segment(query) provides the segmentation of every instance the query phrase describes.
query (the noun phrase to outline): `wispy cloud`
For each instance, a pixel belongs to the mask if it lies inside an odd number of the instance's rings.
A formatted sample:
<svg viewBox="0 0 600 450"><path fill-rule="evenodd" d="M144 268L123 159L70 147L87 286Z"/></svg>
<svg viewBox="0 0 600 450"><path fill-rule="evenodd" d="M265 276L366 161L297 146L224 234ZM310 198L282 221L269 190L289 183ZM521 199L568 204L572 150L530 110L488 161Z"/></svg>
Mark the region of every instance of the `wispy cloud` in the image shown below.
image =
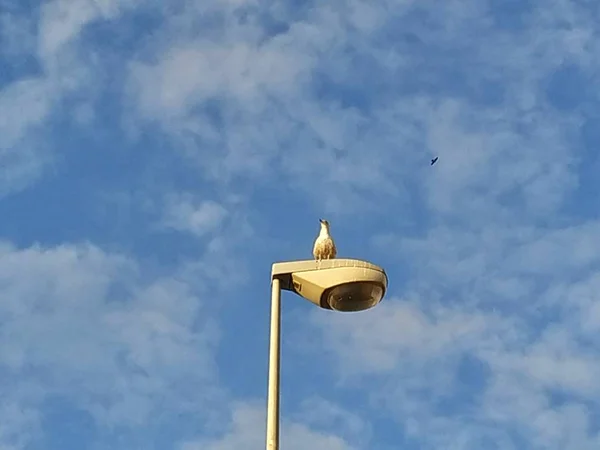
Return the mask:
<svg viewBox="0 0 600 450"><path fill-rule="evenodd" d="M218 203L208 200L195 204L192 199L184 197L182 198L171 198L168 202L166 209L165 226L172 228L179 231L186 231L198 236L201 236L208 232L213 230L219 226L227 214L227 210Z"/></svg>
<svg viewBox="0 0 600 450"><path fill-rule="evenodd" d="M5 300L0 307L1 333L5 343L0 352L4 367L4 382L8 389L5 398L7 406L23 399L39 409L50 397L63 396L76 404L101 423L111 427L142 426L162 408L176 408L180 414L198 416L208 403L220 398L213 352L219 336L218 326L203 311L202 304L186 284L173 278L147 280L134 262L122 256L108 254L92 246L64 246L53 249L36 247L20 250L5 246L0 257L0 276ZM22 392L27 384L30 393ZM12 441L9 432L7 444Z"/></svg>
<svg viewBox="0 0 600 450"><path fill-rule="evenodd" d="M262 1L192 2L53 0L30 10L15 0L0 0L0 233L5 241L0 250L0 373L7 393L1 412L0 445L9 448L65 448L57 434L69 435L75 448L93 440L95 448L227 448L263 445L264 391L268 304L268 265L273 261L308 256L317 216L331 218L341 256L357 256L384 265L391 281L386 300L372 311L354 315L329 314L284 302L283 447L310 448L590 449L598 447L598 244L598 125L596 9L592 4L555 0L543 5L494 1L403 2L346 0L277 4ZM57 424L80 419L85 438L60 432Z"/></svg>
<svg viewBox="0 0 600 450"><path fill-rule="evenodd" d="M218 450L232 450L244 446L255 448L264 445L264 429L265 419L264 408L253 405L239 404L234 406L231 430L225 436L212 440L205 439L201 441L184 443L180 450L197 450L201 449ZM330 433L314 431L302 424L285 421L282 425L282 434L281 445L294 450L307 450L315 448L326 448L336 450L351 450L355 448L349 443Z"/></svg>

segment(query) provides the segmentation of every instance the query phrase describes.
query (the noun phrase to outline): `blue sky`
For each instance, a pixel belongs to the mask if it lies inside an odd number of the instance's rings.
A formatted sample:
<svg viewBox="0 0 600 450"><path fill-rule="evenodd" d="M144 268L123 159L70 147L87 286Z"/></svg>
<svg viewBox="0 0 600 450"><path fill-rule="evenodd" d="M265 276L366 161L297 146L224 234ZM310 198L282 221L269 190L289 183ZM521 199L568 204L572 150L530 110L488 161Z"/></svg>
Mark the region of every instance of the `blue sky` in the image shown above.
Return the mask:
<svg viewBox="0 0 600 450"><path fill-rule="evenodd" d="M385 267L391 283L385 301L369 312L345 315L324 311L287 293L283 299L281 447L288 450L446 449L451 450L594 450L600 447L600 177L600 132L598 8L592 1L426 0L351 0L274 2L259 0L51 0L44 2L0 0L0 450L106 449L227 450L264 447L270 265L276 261L310 258L319 218L330 220L340 256L364 259Z"/></svg>

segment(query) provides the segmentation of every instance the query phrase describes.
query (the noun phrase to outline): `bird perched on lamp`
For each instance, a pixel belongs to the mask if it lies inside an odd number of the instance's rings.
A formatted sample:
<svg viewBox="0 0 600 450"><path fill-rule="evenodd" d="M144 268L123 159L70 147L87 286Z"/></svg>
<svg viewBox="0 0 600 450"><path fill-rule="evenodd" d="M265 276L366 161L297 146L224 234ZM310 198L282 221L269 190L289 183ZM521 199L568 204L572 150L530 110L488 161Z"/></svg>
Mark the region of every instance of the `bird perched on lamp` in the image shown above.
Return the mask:
<svg viewBox="0 0 600 450"><path fill-rule="evenodd" d="M318 236L315 241L313 249L313 254L314 258L318 261L326 259L335 259L337 252L335 244L330 234L330 225L328 221L320 218L320 231Z"/></svg>

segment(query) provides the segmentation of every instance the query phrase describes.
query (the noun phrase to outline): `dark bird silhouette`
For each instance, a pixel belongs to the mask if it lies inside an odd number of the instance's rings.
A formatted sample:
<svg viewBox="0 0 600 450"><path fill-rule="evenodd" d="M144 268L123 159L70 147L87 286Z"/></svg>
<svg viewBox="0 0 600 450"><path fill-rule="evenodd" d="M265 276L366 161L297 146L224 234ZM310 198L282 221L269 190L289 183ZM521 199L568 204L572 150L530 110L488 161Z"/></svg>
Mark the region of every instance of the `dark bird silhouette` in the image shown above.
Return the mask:
<svg viewBox="0 0 600 450"><path fill-rule="evenodd" d="M431 160L431 164L429 165L434 165L437 161L439 157L435 157L435 158Z"/></svg>

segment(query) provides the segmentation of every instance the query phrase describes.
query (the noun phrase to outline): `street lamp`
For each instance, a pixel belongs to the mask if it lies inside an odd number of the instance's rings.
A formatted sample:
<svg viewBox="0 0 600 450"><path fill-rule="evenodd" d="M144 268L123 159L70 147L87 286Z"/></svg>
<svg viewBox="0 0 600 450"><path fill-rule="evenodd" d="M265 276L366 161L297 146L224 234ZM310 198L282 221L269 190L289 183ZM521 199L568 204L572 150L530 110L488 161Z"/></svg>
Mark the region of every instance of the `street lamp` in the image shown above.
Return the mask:
<svg viewBox="0 0 600 450"><path fill-rule="evenodd" d="M270 334L266 442L266 450L279 450L279 413L280 355L281 289L294 292L324 309L346 312L362 311L370 308L381 302L387 287L387 277L383 269L365 261L350 259L334 259L318 261L312 260L273 263L271 278L272 288Z"/></svg>

